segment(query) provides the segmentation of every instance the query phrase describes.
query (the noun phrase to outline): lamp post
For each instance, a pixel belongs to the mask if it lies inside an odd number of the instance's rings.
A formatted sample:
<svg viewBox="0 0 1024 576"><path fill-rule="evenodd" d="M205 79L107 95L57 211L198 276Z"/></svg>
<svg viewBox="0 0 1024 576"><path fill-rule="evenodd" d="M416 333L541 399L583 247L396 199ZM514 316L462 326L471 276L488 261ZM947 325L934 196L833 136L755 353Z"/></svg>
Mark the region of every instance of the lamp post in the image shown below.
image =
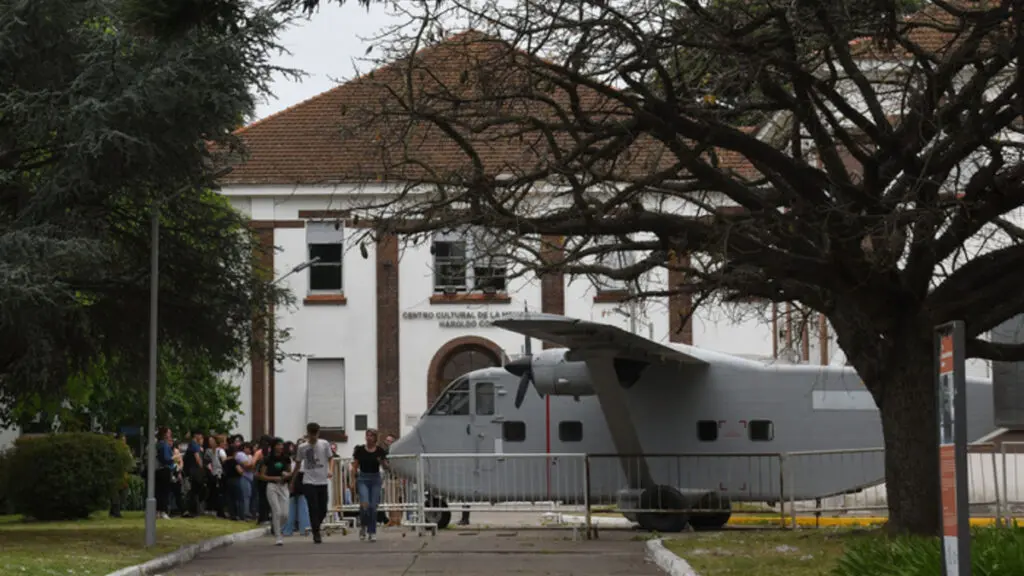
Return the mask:
<svg viewBox="0 0 1024 576"><path fill-rule="evenodd" d="M156 510L155 487L156 449L156 423L158 348L159 227L161 203L170 201L194 190L194 184L187 184L166 197L154 199L151 210L151 252L150 256L151 274L150 297L149 367L148 418L146 433L149 437L147 464L147 494L145 506L145 545L150 548L156 544ZM232 167L224 167L210 176L211 181L215 181L232 172Z"/></svg>
<svg viewBox="0 0 1024 576"><path fill-rule="evenodd" d="M150 548L156 544L156 509L155 486L156 450L156 404L157 378L158 278L159 246L159 221L160 211L159 202L154 202L151 217L151 262L149 360L148 422L146 432L149 436L147 466L147 492L145 518L145 545Z"/></svg>
<svg viewBox="0 0 1024 576"><path fill-rule="evenodd" d="M271 352L269 349L263 359L263 378L264 376L263 398L264 406L269 408L270 404L270 376L271 364L269 360ZM276 285L294 274L301 272L320 261L320 257L315 257L297 265L284 274L272 281L272 285ZM270 422L270 409L264 410L264 417L263 428L266 434L272 433ZM268 333L271 337L275 326L274 317L271 317L268 324ZM268 336L267 342L268 344L273 341Z"/></svg>

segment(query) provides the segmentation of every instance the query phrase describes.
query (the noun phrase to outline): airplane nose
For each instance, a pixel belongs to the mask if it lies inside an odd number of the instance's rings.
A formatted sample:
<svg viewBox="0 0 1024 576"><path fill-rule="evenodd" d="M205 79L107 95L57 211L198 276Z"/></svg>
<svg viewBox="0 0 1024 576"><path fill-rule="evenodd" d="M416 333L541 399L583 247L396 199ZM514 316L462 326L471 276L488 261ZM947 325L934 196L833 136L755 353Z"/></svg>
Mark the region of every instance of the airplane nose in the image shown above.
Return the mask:
<svg viewBox="0 0 1024 576"><path fill-rule="evenodd" d="M390 466L393 472L403 477L412 478L416 476L416 467L417 465L415 456L421 452L417 432L414 431L398 439L391 445L390 452Z"/></svg>
<svg viewBox="0 0 1024 576"><path fill-rule="evenodd" d="M413 443L411 437L415 432L397 439L391 446L389 451L391 456L404 456L417 453L413 449Z"/></svg>

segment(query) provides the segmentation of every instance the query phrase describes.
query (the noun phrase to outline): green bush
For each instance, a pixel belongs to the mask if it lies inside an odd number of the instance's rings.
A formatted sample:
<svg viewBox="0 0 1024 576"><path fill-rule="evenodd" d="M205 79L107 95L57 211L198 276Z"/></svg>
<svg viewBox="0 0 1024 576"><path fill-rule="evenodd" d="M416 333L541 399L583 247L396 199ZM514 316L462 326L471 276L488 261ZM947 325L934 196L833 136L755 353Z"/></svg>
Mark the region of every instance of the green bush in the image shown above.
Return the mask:
<svg viewBox="0 0 1024 576"><path fill-rule="evenodd" d="M909 537L888 538L884 537L863 537L851 542L833 572L833 576L940 576L942 572L941 544L939 538ZM971 561L973 574L977 576L1024 576L1024 529L1015 526L1011 528L986 527L972 530Z"/></svg>
<svg viewBox="0 0 1024 576"><path fill-rule="evenodd" d="M146 489L145 480L137 475L134 474L129 477L128 487L122 509L125 511L142 511L145 509Z"/></svg>
<svg viewBox="0 0 1024 576"><path fill-rule="evenodd" d="M71 433L19 438L16 442L10 468L17 472L9 476L10 496L14 503L17 511L38 520L52 520L85 518L95 511L108 509L111 498L125 482L125 477L133 465L129 449L122 442L111 437L92 433Z"/></svg>

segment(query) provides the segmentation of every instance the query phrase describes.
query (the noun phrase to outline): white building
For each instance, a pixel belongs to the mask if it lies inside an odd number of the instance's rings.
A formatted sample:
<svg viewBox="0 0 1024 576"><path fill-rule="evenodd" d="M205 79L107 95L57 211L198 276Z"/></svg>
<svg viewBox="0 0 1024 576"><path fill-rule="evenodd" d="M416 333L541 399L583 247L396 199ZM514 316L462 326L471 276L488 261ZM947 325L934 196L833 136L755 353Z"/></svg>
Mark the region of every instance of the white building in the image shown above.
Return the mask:
<svg viewBox="0 0 1024 576"><path fill-rule="evenodd" d="M271 258L277 278L318 255L318 264L282 280L298 299L295 308L275 311L277 326L291 331L284 351L303 356L285 361L267 371L259 359L238 378L244 404L238 431L254 436L268 431L289 439L302 435L306 421L317 421L344 452L344 441L359 441L367 426L400 434L407 433L446 383L471 369L500 364L523 350L523 337L489 325L489 320L529 309L616 324L662 342L682 342L721 351L769 359L782 355L793 361L842 364L844 359L817 316L804 325L782 306L751 302L698 310L687 327L679 325L691 303L686 297L663 298L632 306L621 302L624 284L560 274L506 280L503 263L472 264L462 273L453 273L452 260L464 252L473 259L473 238L455 234L434 236L432 240L413 243L404 238L367 239L367 229L349 212L367 202L394 194L404 183L379 178L376 184L365 184L380 167L380 148L371 137L353 128L360 120L353 111L381 96L368 74L248 126L239 132L252 155L222 181L222 194L251 219L264 245L278 248ZM438 143L434 151L442 163L453 144ZM663 270L647 280L665 286L668 273ZM544 239L557 246L557 237Z"/></svg>

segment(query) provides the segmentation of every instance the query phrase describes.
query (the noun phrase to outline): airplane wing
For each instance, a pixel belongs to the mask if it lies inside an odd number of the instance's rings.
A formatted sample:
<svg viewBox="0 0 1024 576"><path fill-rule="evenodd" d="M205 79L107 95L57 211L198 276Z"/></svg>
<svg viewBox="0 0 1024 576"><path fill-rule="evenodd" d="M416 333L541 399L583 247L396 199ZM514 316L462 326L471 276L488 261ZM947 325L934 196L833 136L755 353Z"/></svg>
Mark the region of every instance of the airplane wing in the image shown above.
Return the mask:
<svg viewBox="0 0 1024 576"><path fill-rule="evenodd" d="M567 360L574 360L596 353L601 353L648 362L677 362L692 365L704 365L709 364L704 360L621 329L615 326L550 314L531 314L518 317L505 318L493 321L493 325L527 336L556 344L571 349Z"/></svg>

